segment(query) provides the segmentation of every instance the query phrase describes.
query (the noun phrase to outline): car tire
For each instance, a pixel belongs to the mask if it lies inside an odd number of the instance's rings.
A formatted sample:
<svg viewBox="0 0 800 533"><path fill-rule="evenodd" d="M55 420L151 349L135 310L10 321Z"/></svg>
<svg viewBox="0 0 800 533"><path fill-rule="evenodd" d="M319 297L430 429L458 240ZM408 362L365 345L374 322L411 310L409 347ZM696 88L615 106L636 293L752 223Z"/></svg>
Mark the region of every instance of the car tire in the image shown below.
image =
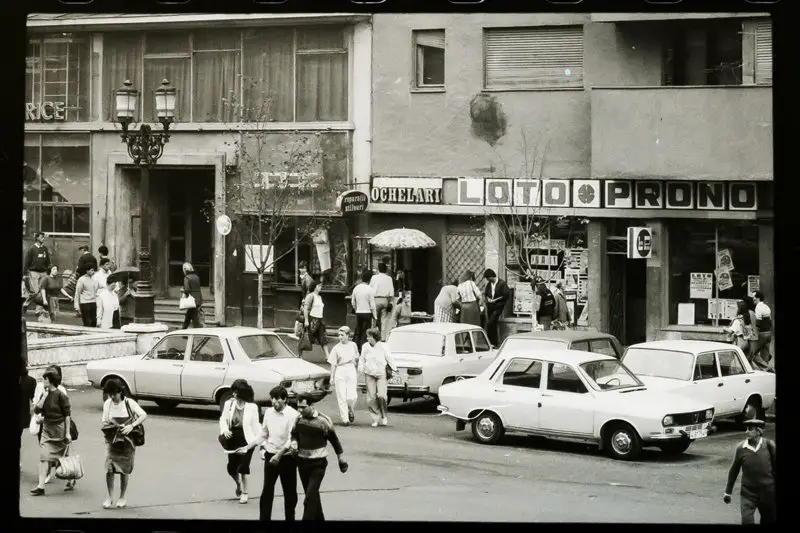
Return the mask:
<svg viewBox="0 0 800 533"><path fill-rule="evenodd" d="M686 439L682 439L673 441L665 442L658 446L662 453L669 455L681 455L690 447L694 440Z"/></svg>
<svg viewBox="0 0 800 533"><path fill-rule="evenodd" d="M765 418L765 410L763 409L761 399L757 397L750 397L741 414L736 418L736 422L741 425L747 420L755 418L763 421Z"/></svg>
<svg viewBox="0 0 800 533"><path fill-rule="evenodd" d="M179 405L179 402L175 400L155 400L156 405L163 410L168 410L173 409Z"/></svg>
<svg viewBox="0 0 800 533"><path fill-rule="evenodd" d="M233 397L233 395L232 391L228 390L227 390L223 392L222 393L219 398L219 404L220 412L222 413L224 409L225 403Z"/></svg>
<svg viewBox="0 0 800 533"><path fill-rule="evenodd" d="M472 433L474 437L479 443L492 445L495 444L501 439L505 432L502 422L499 417L495 413L488 411L484 411L477 416L472 422Z"/></svg>
<svg viewBox="0 0 800 533"><path fill-rule="evenodd" d="M619 460L635 460L640 456L642 448L641 444L641 440L635 429L626 423L618 423L608 428L605 434L605 448L612 458Z"/></svg>

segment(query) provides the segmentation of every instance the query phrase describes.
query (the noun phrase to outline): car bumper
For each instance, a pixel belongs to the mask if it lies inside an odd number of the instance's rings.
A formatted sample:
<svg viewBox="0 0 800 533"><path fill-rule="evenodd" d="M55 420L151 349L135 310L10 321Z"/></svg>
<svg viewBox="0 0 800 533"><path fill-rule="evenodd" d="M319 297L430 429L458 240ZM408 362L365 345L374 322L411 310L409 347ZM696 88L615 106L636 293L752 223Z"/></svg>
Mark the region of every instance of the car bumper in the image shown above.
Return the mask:
<svg viewBox="0 0 800 533"><path fill-rule="evenodd" d="M387 385L387 392L390 397L413 398L417 398L431 395L430 386L411 386L407 385ZM358 388L360 392L365 393L366 391L366 384L359 384Z"/></svg>
<svg viewBox="0 0 800 533"><path fill-rule="evenodd" d="M687 438L694 440L704 438L713 433L715 429L712 425L711 421L687 426L683 426L664 428L662 433L651 433L642 439L648 442L662 442L676 440L681 440Z"/></svg>

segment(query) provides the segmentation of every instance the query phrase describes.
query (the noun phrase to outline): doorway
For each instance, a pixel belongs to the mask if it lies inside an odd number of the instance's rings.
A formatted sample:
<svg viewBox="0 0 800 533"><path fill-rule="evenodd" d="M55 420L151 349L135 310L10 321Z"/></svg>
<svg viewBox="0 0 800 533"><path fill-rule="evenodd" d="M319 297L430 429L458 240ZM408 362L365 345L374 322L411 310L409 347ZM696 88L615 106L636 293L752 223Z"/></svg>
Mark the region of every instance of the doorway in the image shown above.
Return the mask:
<svg viewBox="0 0 800 533"><path fill-rule="evenodd" d="M183 285L183 274L182 267L185 262L190 262L199 276L204 300L212 299L213 260L214 256L213 239L213 223L210 214L213 210L212 202L214 197L214 169L197 168L170 171L169 176L165 176L168 215L167 232L168 243L167 250L167 282L169 297L178 298Z"/></svg>
<svg viewBox="0 0 800 533"><path fill-rule="evenodd" d="M608 255L609 265L609 332L620 340L624 346L646 341L646 260L636 259L629 259L623 254L613 253Z"/></svg>

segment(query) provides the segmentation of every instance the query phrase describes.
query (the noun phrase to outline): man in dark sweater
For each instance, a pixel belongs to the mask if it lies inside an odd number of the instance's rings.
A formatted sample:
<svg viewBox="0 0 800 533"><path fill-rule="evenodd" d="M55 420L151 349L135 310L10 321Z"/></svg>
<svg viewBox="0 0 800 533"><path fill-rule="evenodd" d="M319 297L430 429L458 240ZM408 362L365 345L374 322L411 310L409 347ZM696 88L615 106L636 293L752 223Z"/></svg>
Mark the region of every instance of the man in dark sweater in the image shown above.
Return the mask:
<svg viewBox="0 0 800 533"><path fill-rule="evenodd" d="M47 274L51 263L49 250L44 244L45 235L41 232L36 232L34 238L34 243L29 249L26 254L25 261L25 268L28 278L28 287L30 294L27 298L23 306L23 312L25 312L30 304L40 291L40 282Z"/></svg>
<svg viewBox="0 0 800 533"><path fill-rule="evenodd" d="M319 412L312 406L313 401L309 396L301 395L298 398L297 410L301 413L291 432L292 448L296 442L298 473L305 493L303 520L325 520L319 492L328 464L327 457L328 453L327 446L329 442L338 456L339 469L343 474L348 470L348 463L344 460L343 449L330 418Z"/></svg>
<svg viewBox="0 0 800 533"><path fill-rule="evenodd" d="M764 424L762 420L752 419L745 421L746 440L737 446L732 464L729 473L723 500L726 504L731 503L731 495L740 470L742 474L740 501L742 525L755 524L754 513L759 510L761 524L774 524L776 519L775 498L775 460L776 450L775 442L762 437Z"/></svg>

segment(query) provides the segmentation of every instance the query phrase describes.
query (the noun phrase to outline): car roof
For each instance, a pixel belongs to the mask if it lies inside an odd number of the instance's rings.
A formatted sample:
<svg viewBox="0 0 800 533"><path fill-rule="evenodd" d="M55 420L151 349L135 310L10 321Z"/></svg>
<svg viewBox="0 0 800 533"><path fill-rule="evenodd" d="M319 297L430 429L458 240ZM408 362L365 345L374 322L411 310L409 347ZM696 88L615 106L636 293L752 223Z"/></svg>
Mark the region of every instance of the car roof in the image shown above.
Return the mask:
<svg viewBox="0 0 800 533"><path fill-rule="evenodd" d="M628 347L629 350L635 348L672 351L679 351L693 353L701 353L710 351L729 350L734 346L728 343L699 340L661 340L659 341L653 341L635 344Z"/></svg>
<svg viewBox="0 0 800 533"><path fill-rule="evenodd" d="M537 349L536 351L524 356L514 355L509 357L526 357L560 363L570 364L576 366L588 362L601 360L618 361L615 357L597 353L579 350L560 350L552 349ZM504 356L506 359L510 356Z"/></svg>
<svg viewBox="0 0 800 533"><path fill-rule="evenodd" d="M168 335L213 335L223 337L237 337L249 335L261 335L266 334L271 335L275 335L277 331L270 329L261 329L252 327L236 326L231 327L218 327L194 328L183 330L176 330L168 333Z"/></svg>
<svg viewBox="0 0 800 533"><path fill-rule="evenodd" d="M461 332L466 331L483 330L479 327L471 324L451 323L440 323L424 322L426 323L411 324L393 328L392 331L415 332L435 333L446 334Z"/></svg>
<svg viewBox="0 0 800 533"><path fill-rule="evenodd" d="M519 333L510 336L507 338L520 339L529 339L546 340L566 342L573 342L582 340L601 339L616 339L613 335L606 333L592 331L572 330L544 330L538 331Z"/></svg>

